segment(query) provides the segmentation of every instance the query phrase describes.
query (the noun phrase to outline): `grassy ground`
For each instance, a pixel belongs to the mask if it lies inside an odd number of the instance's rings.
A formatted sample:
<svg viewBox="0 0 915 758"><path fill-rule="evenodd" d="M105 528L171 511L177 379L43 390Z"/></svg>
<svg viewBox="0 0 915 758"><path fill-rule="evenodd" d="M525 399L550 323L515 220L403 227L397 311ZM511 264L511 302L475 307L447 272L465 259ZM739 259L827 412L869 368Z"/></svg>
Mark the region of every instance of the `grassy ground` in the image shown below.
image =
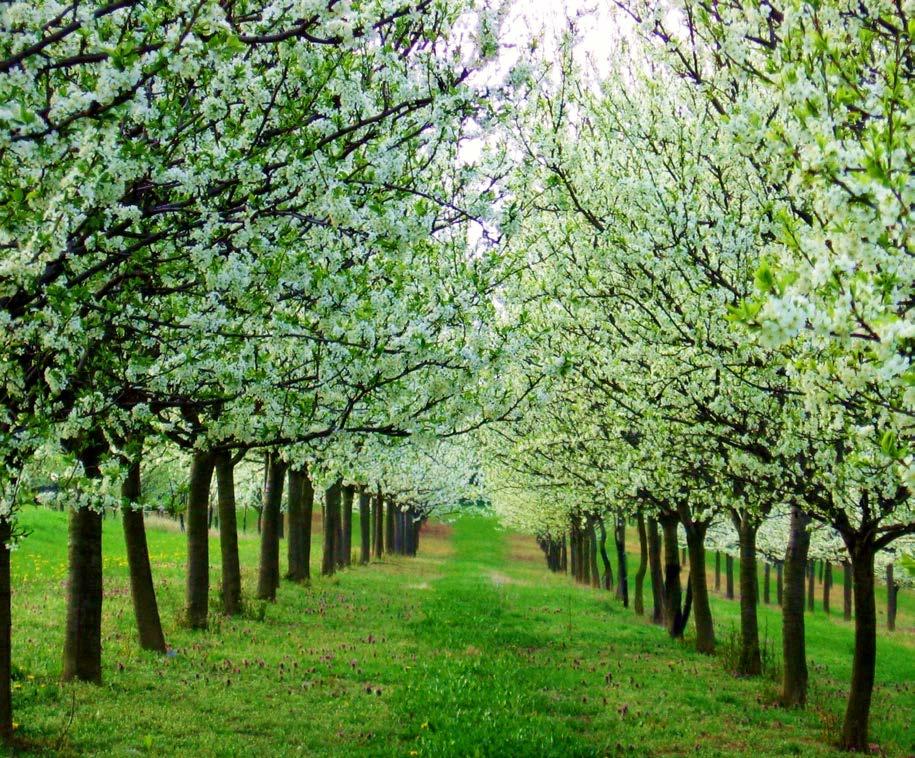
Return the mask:
<svg viewBox="0 0 915 758"><path fill-rule="evenodd" d="M727 673L722 659L699 656L617 605L607 593L573 586L565 578L549 574L532 539L503 533L488 518L466 517L452 529L438 525L423 537L419 558L389 558L304 587L283 583L276 604L251 607L245 617L232 621L213 615L209 633L191 633L177 625L183 598L184 537L170 524L152 525L148 534L164 623L175 656L162 659L136 650L120 522L105 521L104 686L58 685L65 591L65 516L33 509L23 519L34 532L14 555L14 659L18 670L14 693L19 737L38 752L69 755L307 755L450 756L735 755L829 755L829 738L841 713L850 661L851 627L820 613L809 618L808 634L815 705L803 713L773 708L775 682L738 680ZM915 754L915 634L899 632L880 636L873 736L889 756ZM257 541L252 533L240 540L246 589L254 589ZM737 603L713 599L721 637L737 622ZM778 636L776 611L762 608L770 639ZM218 584L218 544L211 545L214 584ZM905 614L911 614L910 598L902 596Z"/></svg>

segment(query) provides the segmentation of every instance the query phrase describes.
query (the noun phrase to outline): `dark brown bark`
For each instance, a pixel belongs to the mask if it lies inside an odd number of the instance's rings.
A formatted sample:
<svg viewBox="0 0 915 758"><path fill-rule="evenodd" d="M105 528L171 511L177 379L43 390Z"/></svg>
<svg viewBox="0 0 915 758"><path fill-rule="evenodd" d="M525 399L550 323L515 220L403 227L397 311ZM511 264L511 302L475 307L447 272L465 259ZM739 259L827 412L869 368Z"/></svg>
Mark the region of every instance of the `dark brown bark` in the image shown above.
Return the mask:
<svg viewBox="0 0 915 758"><path fill-rule="evenodd" d="M342 529L341 534L342 538L341 551L339 558L341 566L347 567L351 565L352 553L352 520L355 495L355 487L351 485L347 485L344 489L342 495Z"/></svg>
<svg viewBox="0 0 915 758"><path fill-rule="evenodd" d="M310 580L311 576L310 567L311 558L314 497L314 488L307 468L302 468L302 480L302 534L303 554L302 558L303 568L303 580Z"/></svg>
<svg viewBox="0 0 915 758"><path fill-rule="evenodd" d="M599 550L604 570L602 581L602 587L606 590L610 590L614 583L612 567L607 551L606 546L607 538L605 524L603 518L598 518L599 532Z"/></svg>
<svg viewBox="0 0 915 758"><path fill-rule="evenodd" d="M899 586L894 577L894 567L893 563L888 563L886 567L887 608L887 627L888 631L895 631L897 611Z"/></svg>
<svg viewBox="0 0 915 758"><path fill-rule="evenodd" d="M626 554L625 535L626 522L625 517L621 515L617 515L615 523L614 538L617 561L617 578L616 597L622 601L624 607L628 608L629 601L628 586L628 575Z"/></svg>
<svg viewBox="0 0 915 758"><path fill-rule="evenodd" d="M763 594L763 601L765 605L769 605L771 602L771 594L770 590L771 580L771 567L769 562L765 560L764 567Z"/></svg>
<svg viewBox="0 0 915 758"><path fill-rule="evenodd" d="M209 584L209 548L207 524L207 512L210 487L215 463L213 455L207 452L194 452L191 465L187 511L187 534L188 554L186 596L186 622L191 629L207 629Z"/></svg>
<svg viewBox="0 0 915 758"><path fill-rule="evenodd" d="M815 584L816 572L815 561L808 561L807 572L807 610L811 612L815 611Z"/></svg>
<svg viewBox="0 0 915 758"><path fill-rule="evenodd" d="M845 621L850 621L852 617L853 592L852 591L852 571L850 562L847 560L843 560L843 615Z"/></svg>
<svg viewBox="0 0 915 758"><path fill-rule="evenodd" d="M649 563L650 578L652 593L652 622L660 625L664 623L665 614L664 607L663 579L661 549L661 542L659 533L658 522L655 518L649 517L647 521L647 528Z"/></svg>
<svg viewBox="0 0 915 758"><path fill-rule="evenodd" d="M568 552L566 536L563 535L560 547L560 571L564 573L568 573Z"/></svg>
<svg viewBox="0 0 915 758"><path fill-rule="evenodd" d="M88 507L70 511L69 528L67 615L64 642L62 676L64 681L76 679L101 684L101 626L103 595L102 556L102 514ZM100 477L100 459L104 449L104 442L100 440L79 453L86 477L92 481Z"/></svg>
<svg viewBox="0 0 915 758"><path fill-rule="evenodd" d="M783 575L783 560L776 560L776 601L778 606L781 607L783 603L784 580Z"/></svg>
<svg viewBox="0 0 915 758"><path fill-rule="evenodd" d="M715 649L714 627L707 586L706 569L706 553L704 543L708 522L693 520L689 506L684 503L679 506L680 519L686 533L690 567L689 580L692 592L694 622L696 629L696 651L703 654L713 654Z"/></svg>
<svg viewBox="0 0 915 758"><path fill-rule="evenodd" d="M102 588L102 514L86 507L70 511L69 524L69 570L67 614L64 645L62 679L66 681L76 679L101 684L101 622L103 593Z"/></svg>
<svg viewBox="0 0 915 758"><path fill-rule="evenodd" d="M742 676L759 676L762 672L762 666L759 637L757 610L758 598L758 582L756 562L756 538L758 527L757 521L748 515L734 512L735 525L738 530L740 554L740 593L741 645L737 673Z"/></svg>
<svg viewBox="0 0 915 758"><path fill-rule="evenodd" d="M807 529L810 519L799 507L795 506L791 509L788 544L784 564L783 624L783 676L781 700L786 707L796 707L805 705L806 701L808 674L806 656L804 618L804 588L810 537Z"/></svg>
<svg viewBox="0 0 915 758"><path fill-rule="evenodd" d="M597 555L597 538L594 526L593 520L589 521L587 529L589 568L591 580L591 586L596 588L600 587L601 578L598 566Z"/></svg>
<svg viewBox="0 0 915 758"><path fill-rule="evenodd" d="M363 487L360 491L359 498L360 532L360 564L365 565L369 563L371 555L371 547L370 536L371 532L370 513L370 505L371 497L367 489Z"/></svg>
<svg viewBox="0 0 915 758"><path fill-rule="evenodd" d="M862 540L850 550L852 559L854 603L856 608L855 619L855 643L851 684L842 733L842 745L845 749L865 752L869 750L869 715L875 675L876 653L876 614L874 568L874 550L871 544Z"/></svg>
<svg viewBox="0 0 915 758"><path fill-rule="evenodd" d="M644 615L644 581L648 567L648 554L646 528L644 516L640 513L637 516L637 527L639 539L640 557L639 563L635 577L635 587L634 610L637 615Z"/></svg>
<svg viewBox="0 0 915 758"><path fill-rule="evenodd" d="M230 451L220 451L215 458L215 469L217 484L217 500L219 515L220 548L221 556L221 585L222 609L225 614L231 616L242 613L241 578L238 545L237 524L233 460Z"/></svg>
<svg viewBox="0 0 915 758"><path fill-rule="evenodd" d="M675 515L663 514L660 519L664 537L664 595L665 625L670 635L675 638L679 638L683 636L687 620L681 607L682 593L677 532L678 519Z"/></svg>
<svg viewBox="0 0 915 758"><path fill-rule="evenodd" d="M823 609L826 614L830 613L830 598L832 583L832 564L828 561L824 561L823 580Z"/></svg>
<svg viewBox="0 0 915 758"><path fill-rule="evenodd" d="M277 453L268 453L267 472L263 496L263 512L257 598L262 600L275 601L280 579L279 558L279 529L281 518L281 506L286 470L286 464Z"/></svg>
<svg viewBox="0 0 915 758"><path fill-rule="evenodd" d="M162 628L152 576L142 508L139 502L141 492L140 465L138 460L131 464L126 478L122 485L121 495L127 503L123 511L122 520L130 577L132 599L140 644L143 649L162 653L166 653L166 645Z"/></svg>
<svg viewBox="0 0 915 758"><path fill-rule="evenodd" d="M721 580L721 555L720 551L715 551L715 569L714 588L716 592L720 592Z"/></svg>
<svg viewBox="0 0 915 758"><path fill-rule="evenodd" d="M306 474L302 469L290 467L288 472L287 513L287 579L297 582L304 580L307 574L305 563L305 530L303 505Z"/></svg>
<svg viewBox="0 0 915 758"><path fill-rule="evenodd" d="M726 599L735 599L734 580L734 573L733 558L730 554L726 554L725 559L726 589Z"/></svg>
<svg viewBox="0 0 915 758"><path fill-rule="evenodd" d="M384 554L384 497L379 489L375 496L375 558L381 558Z"/></svg>
<svg viewBox="0 0 915 758"><path fill-rule="evenodd" d="M340 516L340 506L342 483L338 481L325 490L325 501L323 533L322 575L329 576L335 574L336 564L335 557L336 553L337 521Z"/></svg>
<svg viewBox="0 0 915 758"><path fill-rule="evenodd" d="M12 659L11 654L11 632L12 628L11 597L10 547L12 540L12 525L8 519L0 518L0 741L9 742L13 735L13 708L11 690Z"/></svg>

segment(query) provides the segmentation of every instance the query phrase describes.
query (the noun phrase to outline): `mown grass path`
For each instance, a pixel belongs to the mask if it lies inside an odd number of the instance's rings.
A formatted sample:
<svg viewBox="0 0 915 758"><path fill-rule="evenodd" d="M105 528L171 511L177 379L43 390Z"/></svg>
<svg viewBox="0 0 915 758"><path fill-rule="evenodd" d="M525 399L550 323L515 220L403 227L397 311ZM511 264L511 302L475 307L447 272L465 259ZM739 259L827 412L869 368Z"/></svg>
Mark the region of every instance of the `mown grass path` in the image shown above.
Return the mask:
<svg viewBox="0 0 915 758"><path fill-rule="evenodd" d="M283 581L276 604L252 604L243 618L227 619L214 612L208 633L190 632L178 623L183 602L184 538L173 526L151 523L148 536L166 636L175 654L165 659L137 650L120 522L105 521L104 686L58 685L64 609L66 514L28 509L22 519L33 532L13 556L15 696L20 739L36 753L49 755L340 756L434 756L755 755L829 755L828 739L844 700L850 627L821 616L810 620L813 708L789 713L773 706L775 683L735 679L720 659L700 656L613 601L609 593L573 586L566 577L550 575L532 538L505 533L490 518L464 517L452 527L435 526L424 535L417 559L392 557L302 586ZM915 754L915 666L911 633L880 638L873 738L892 756ZM250 531L240 539L245 591L250 595L256 582L258 537ZM219 551L215 534L210 547L214 610L218 602ZM714 597L712 611L728 625L737 605ZM776 610L760 609L771 628L776 625Z"/></svg>

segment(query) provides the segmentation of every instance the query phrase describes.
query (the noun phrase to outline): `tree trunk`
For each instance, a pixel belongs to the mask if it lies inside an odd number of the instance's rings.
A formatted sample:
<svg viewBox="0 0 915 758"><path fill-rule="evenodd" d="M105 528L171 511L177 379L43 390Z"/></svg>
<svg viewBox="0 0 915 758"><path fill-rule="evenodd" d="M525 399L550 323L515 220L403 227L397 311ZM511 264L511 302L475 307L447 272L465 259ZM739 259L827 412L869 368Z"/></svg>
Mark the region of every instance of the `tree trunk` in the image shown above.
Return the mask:
<svg viewBox="0 0 915 758"><path fill-rule="evenodd" d="M593 521L589 519L587 531L589 568L591 580L591 587L600 588L601 579L598 566L597 557L598 548L597 543L597 538Z"/></svg>
<svg viewBox="0 0 915 758"><path fill-rule="evenodd" d="M830 597L832 582L832 564L828 561L824 561L823 582L823 609L826 614L830 614Z"/></svg>
<svg viewBox="0 0 915 758"><path fill-rule="evenodd" d="M342 502L342 536L341 565L347 567L351 565L352 543L352 520L355 495L355 487L352 485L348 485L343 489Z"/></svg>
<svg viewBox="0 0 915 758"><path fill-rule="evenodd" d="M604 569L602 585L605 590L610 590L614 585L612 566L606 548L607 537L606 532L605 523L602 517L598 519L599 529L599 548L601 559Z"/></svg>
<svg viewBox="0 0 915 758"><path fill-rule="evenodd" d="M103 593L102 554L102 513L88 508L69 511L69 548L68 553L69 575L62 678L66 681L77 679L101 684L101 628ZM85 475L90 481L100 479L100 460L105 448L101 439L80 452L79 457L83 465Z"/></svg>
<svg viewBox="0 0 915 758"><path fill-rule="evenodd" d="M811 518L795 505L791 509L788 544L784 564L783 630L783 683L781 700L784 705L789 707L804 706L806 701L808 673L806 659L804 616L804 584L810 538L807 528Z"/></svg>
<svg viewBox="0 0 915 758"><path fill-rule="evenodd" d="M874 550L869 543L856 545L852 552L853 587L855 607L855 643L851 684L842 733L842 745L845 749L864 752L868 751L869 714L875 675L876 651L876 616L874 566Z"/></svg>
<svg viewBox="0 0 915 758"><path fill-rule="evenodd" d="M811 612L815 611L815 582L816 572L815 561L808 561L807 572L807 578L808 582L807 587L807 610Z"/></svg>
<svg viewBox="0 0 915 758"><path fill-rule="evenodd" d="M644 581L648 566L648 558L647 539L645 521L644 517L642 513L638 513L637 518L637 526L639 539L640 557L639 563L635 579L635 587L634 610L636 614L640 616L644 614Z"/></svg>
<svg viewBox="0 0 915 758"><path fill-rule="evenodd" d="M267 475L263 495L263 515L257 598L262 600L275 601L280 578L279 561L279 529L282 516L281 506L286 470L285 463L276 452L268 454Z"/></svg>
<svg viewBox="0 0 915 758"><path fill-rule="evenodd" d="M304 484L306 476L304 470L290 467L288 471L287 516L288 525L287 536L287 579L297 582L304 580L306 576L304 539L305 533L303 501L304 497Z"/></svg>
<svg viewBox="0 0 915 758"><path fill-rule="evenodd" d="M733 558L730 554L726 554L725 559L726 587L726 598L732 600L735 598L734 583L734 573Z"/></svg>
<svg viewBox="0 0 915 758"><path fill-rule="evenodd" d="M771 602L770 586L771 582L771 569L769 561L765 561L764 564L763 598L764 604L768 606Z"/></svg>
<svg viewBox="0 0 915 758"><path fill-rule="evenodd" d="M716 550L715 555L715 571L714 588L716 592L720 592L721 580L721 552Z"/></svg>
<svg viewBox="0 0 915 758"><path fill-rule="evenodd" d="M394 544L395 528L395 508L393 502L388 498L385 504L385 551L392 554L397 551Z"/></svg>
<svg viewBox="0 0 915 758"><path fill-rule="evenodd" d="M843 560L843 613L845 621L850 621L852 617L852 599L853 595L852 588L852 571L850 562L847 560Z"/></svg>
<svg viewBox="0 0 915 758"><path fill-rule="evenodd" d="M661 549L661 544L657 519L649 517L647 523L647 528L649 563L650 577L652 593L652 623L663 625L665 616L664 605L663 580Z"/></svg>
<svg viewBox="0 0 915 758"><path fill-rule="evenodd" d="M240 562L238 548L237 522L234 477L234 465L230 451L226 450L215 454L215 470L217 482L217 501L218 505L222 579L221 583L222 607L224 613L229 616L239 615L242 611Z"/></svg>
<svg viewBox="0 0 915 758"><path fill-rule="evenodd" d="M370 511L370 504L371 498L367 488L360 488L359 503L360 527L360 564L365 565L369 563L371 555L370 532L371 534Z"/></svg>
<svg viewBox="0 0 915 758"><path fill-rule="evenodd" d="M715 649L714 627L708 593L706 573L706 559L704 541L708 524L700 521L694 521L689 506L685 503L681 503L678 508L686 534L690 569L689 578L694 608L694 621L696 628L696 651L703 654L713 654ZM676 533L676 524L673 531Z"/></svg>
<svg viewBox="0 0 915 758"><path fill-rule="evenodd" d="M783 570L783 560L776 560L776 594L777 604L780 608L783 603L783 591L784 587Z"/></svg>
<svg viewBox="0 0 915 758"><path fill-rule="evenodd" d="M678 519L671 515L663 515L660 520L664 536L664 553L665 557L664 578L664 595L665 625L670 636L677 638L682 637L686 624L681 608L682 591L680 577L679 549L677 538L677 529Z"/></svg>
<svg viewBox="0 0 915 758"><path fill-rule="evenodd" d="M894 563L888 563L886 567L887 607L887 627L888 631L895 631L895 625L897 613L897 606L899 586L896 582L894 576Z"/></svg>
<svg viewBox="0 0 915 758"><path fill-rule="evenodd" d="M564 573L568 573L568 554L566 536L563 535L560 547L560 571Z"/></svg>
<svg viewBox="0 0 915 758"><path fill-rule="evenodd" d="M336 552L337 524L340 514L340 504L342 483L338 480L325 491L325 509L322 564L322 575L329 576L334 575L336 565L335 558Z"/></svg>
<svg viewBox="0 0 915 758"><path fill-rule="evenodd" d="M625 530L626 526L625 517L621 515L617 515L615 525L615 542L617 561L617 586L616 595L622 602L624 607L628 608L629 601L628 592L628 577L625 540Z"/></svg>
<svg viewBox="0 0 915 758"><path fill-rule="evenodd" d="M140 644L143 649L166 653L166 645L160 619L151 570L142 507L139 503L141 488L139 459L130 465L127 477L122 485L122 497L127 501L122 520L131 584L131 592Z"/></svg>
<svg viewBox="0 0 915 758"><path fill-rule="evenodd" d="M69 524L69 567L68 602L64 645L62 679L68 681L75 679L101 684L101 643L102 587L102 514L86 507L70 511Z"/></svg>
<svg viewBox="0 0 915 758"><path fill-rule="evenodd" d="M11 688L12 665L11 644L12 618L11 613L11 579L10 562L12 535L12 525L9 519L0 518L0 740L7 743L11 740L13 733L13 718Z"/></svg>
<svg viewBox="0 0 915 758"><path fill-rule="evenodd" d="M312 533L314 498L314 487L306 466L302 470L302 496L301 500L302 506L302 544L303 552L302 556L303 580L309 581L311 577L310 568L312 541Z"/></svg>
<svg viewBox="0 0 915 758"><path fill-rule="evenodd" d="M191 629L207 629L209 584L209 562L207 520L207 512L210 487L215 463L213 455L207 452L195 452L192 458L187 509L187 536L188 552L186 610L186 622Z"/></svg>
<svg viewBox="0 0 915 758"><path fill-rule="evenodd" d="M376 558L382 558L384 550L383 507L383 496L379 487L374 500L374 523L375 529L374 552Z"/></svg>
<svg viewBox="0 0 915 758"><path fill-rule="evenodd" d="M757 612L758 596L758 582L756 562L756 538L758 527L756 521L745 514L741 515L734 513L734 522L738 529L740 552L740 602L741 624L741 646L737 674L743 676L759 676L762 671Z"/></svg>

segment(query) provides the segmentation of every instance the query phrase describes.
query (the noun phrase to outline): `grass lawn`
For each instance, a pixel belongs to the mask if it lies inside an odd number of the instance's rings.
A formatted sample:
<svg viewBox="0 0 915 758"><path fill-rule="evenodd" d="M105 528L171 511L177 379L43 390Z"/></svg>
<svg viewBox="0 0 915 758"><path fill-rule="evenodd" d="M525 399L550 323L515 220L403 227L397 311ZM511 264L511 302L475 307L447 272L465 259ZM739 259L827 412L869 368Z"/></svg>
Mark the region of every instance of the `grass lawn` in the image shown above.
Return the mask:
<svg viewBox="0 0 915 758"><path fill-rule="evenodd" d="M573 586L566 577L549 574L533 539L503 532L490 518L465 516L452 527L435 525L423 535L418 558L389 558L302 586L282 583L276 604L250 606L245 617L231 620L212 614L210 632L189 632L178 624L183 603L184 537L171 523L151 523L149 541L163 622L174 655L163 659L137 650L120 521L105 521L104 686L58 684L65 609L66 515L32 508L22 515L32 533L13 555L15 703L19 739L38 753L70 755L306 755L451 756L734 755L830 755L829 740L840 722L851 662L852 628L841 620L840 577L833 605L840 613L807 616L813 706L805 712L774 708L775 681L737 679L727 672L722 658L703 658L621 607L606 592ZM912 597L902 592L898 633L880 635L872 733L887 755L915 755L915 641ZM239 539L246 591L254 590L258 540L250 531ZM713 609L721 638L738 625L738 603L713 597ZM761 624L775 644L780 646L778 609L761 608ZM213 606L218 605L218 542L211 541ZM320 553L316 538L311 569L316 570Z"/></svg>

